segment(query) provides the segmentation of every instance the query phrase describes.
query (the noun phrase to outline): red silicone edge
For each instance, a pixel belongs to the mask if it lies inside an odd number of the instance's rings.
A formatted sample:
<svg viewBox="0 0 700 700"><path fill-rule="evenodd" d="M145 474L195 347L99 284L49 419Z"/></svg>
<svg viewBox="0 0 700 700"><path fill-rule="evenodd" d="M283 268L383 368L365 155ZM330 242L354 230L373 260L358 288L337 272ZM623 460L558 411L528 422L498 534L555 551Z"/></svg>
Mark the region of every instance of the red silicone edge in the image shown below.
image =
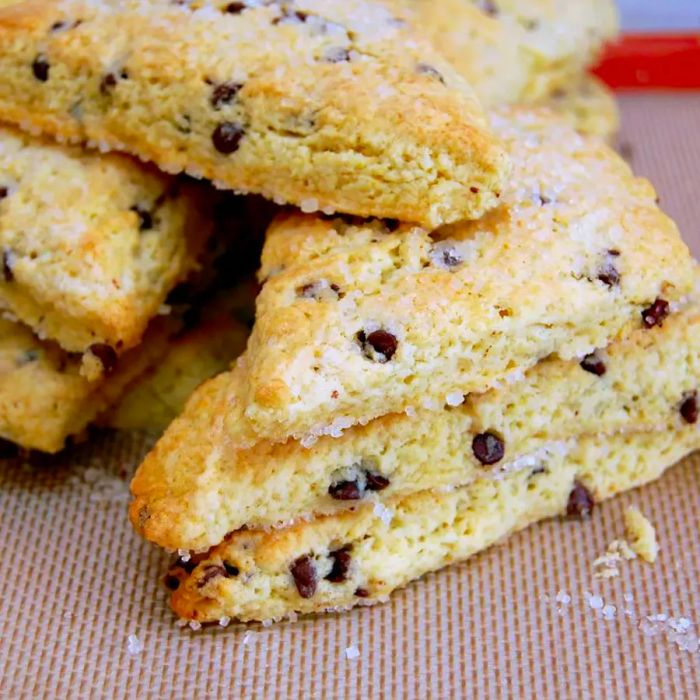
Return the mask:
<svg viewBox="0 0 700 700"><path fill-rule="evenodd" d="M594 71L602 80L615 89L700 89L700 32L693 34L638 34L626 35L607 48L601 61Z"/></svg>

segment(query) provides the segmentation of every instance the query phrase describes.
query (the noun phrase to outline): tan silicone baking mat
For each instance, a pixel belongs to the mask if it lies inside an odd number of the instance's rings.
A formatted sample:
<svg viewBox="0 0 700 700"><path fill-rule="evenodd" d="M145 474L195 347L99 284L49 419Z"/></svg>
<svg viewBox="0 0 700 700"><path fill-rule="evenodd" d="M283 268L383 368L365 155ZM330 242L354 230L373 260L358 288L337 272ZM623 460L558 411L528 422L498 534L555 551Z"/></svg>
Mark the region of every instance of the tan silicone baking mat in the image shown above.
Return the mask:
<svg viewBox="0 0 700 700"><path fill-rule="evenodd" d="M103 436L59 459L35 465L0 465L0 696L4 698L457 698L700 698L700 515L699 456L671 470L661 481L598 507L589 523L553 521L533 527L469 562L425 578L394 596L387 605L267 627L192 630L176 627L160 582L167 556L136 538L125 519L128 479L147 444L141 436ZM676 96L624 96L623 148L640 172L656 180L663 206L677 218L687 240L700 255L700 95ZM592 562L622 530L623 508L636 503L656 526L661 545L660 559L654 567L637 560L623 563L618 579L594 580Z"/></svg>

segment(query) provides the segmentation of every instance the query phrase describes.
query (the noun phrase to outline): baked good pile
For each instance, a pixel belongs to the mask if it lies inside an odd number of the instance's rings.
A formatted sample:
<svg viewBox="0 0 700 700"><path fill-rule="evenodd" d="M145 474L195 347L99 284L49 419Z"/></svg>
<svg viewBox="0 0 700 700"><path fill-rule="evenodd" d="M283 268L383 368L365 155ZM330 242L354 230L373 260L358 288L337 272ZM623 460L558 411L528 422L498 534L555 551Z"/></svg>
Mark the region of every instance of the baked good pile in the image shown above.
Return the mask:
<svg viewBox="0 0 700 700"><path fill-rule="evenodd" d="M466 558L535 521L558 515L585 518L600 500L653 479L700 445L700 272L649 182L637 177L609 145L618 126L614 96L587 71L618 28L611 0L180 0L12 0L0 4L0 205L0 358L0 436L24 449L57 452L93 425L163 432L132 480L131 521L142 536L178 555L166 577L176 614L193 622L273 620L385 601L392 591L432 571Z"/></svg>

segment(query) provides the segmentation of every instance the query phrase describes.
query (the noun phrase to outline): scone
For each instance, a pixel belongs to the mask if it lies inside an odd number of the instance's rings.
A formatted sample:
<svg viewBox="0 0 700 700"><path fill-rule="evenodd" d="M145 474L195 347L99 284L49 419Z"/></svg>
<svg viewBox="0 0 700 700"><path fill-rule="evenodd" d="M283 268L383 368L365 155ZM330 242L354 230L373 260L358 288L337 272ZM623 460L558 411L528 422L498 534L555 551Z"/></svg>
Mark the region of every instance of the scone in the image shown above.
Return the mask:
<svg viewBox="0 0 700 700"><path fill-rule="evenodd" d="M8 128L0 128L0 246L2 254L2 273L0 277L0 312L7 318L16 319L31 327L39 337L55 340L68 352L90 352L99 363L109 362L139 342L151 318L157 314L169 291L190 272L212 229L208 198L202 187L178 181L122 156L88 154L75 147L62 147Z"/></svg>
<svg viewBox="0 0 700 700"><path fill-rule="evenodd" d="M323 436L310 450L292 440L279 445L262 442L247 450L236 446L236 432L223 433L221 415L241 405L239 393L219 389L232 383L223 376L201 388L194 402L139 469L132 483L132 522L146 538L168 549L205 550L239 528L275 528L287 522L353 508L366 502L386 503L422 490L454 488L489 474L500 477L568 449L570 442L586 434L678 430L697 421L697 405L700 386L700 271L695 299L659 327L645 328L640 317L639 328L624 339L579 360L544 359L519 380L479 395L461 396L449 408L388 415L345 431L341 437ZM240 370L233 370L234 383L242 378ZM240 414L231 424L242 425L245 419Z"/></svg>
<svg viewBox="0 0 700 700"><path fill-rule="evenodd" d="M276 201L293 203L306 210L338 211L412 221L431 226L477 217L495 205L508 171L508 160L489 128L471 87L429 43L413 32L395 3L366 0L297 0L293 2L128 0L95 3L88 0L26 1L0 9L0 111L5 119L67 140L88 141L102 148L123 150L154 162L163 170L205 177L225 188L262 194Z"/></svg>
<svg viewBox="0 0 700 700"><path fill-rule="evenodd" d="M493 115L493 124L508 147L515 168L511 184L502 192L502 205L477 222L464 222L431 232L405 224L286 213L271 225L263 252L255 325L241 365L246 376L245 415L251 427L250 443L258 437L281 442L292 436L308 444L322 434L338 435L349 426L392 412L444 406L463 394L483 391L554 353L566 359L585 355L639 324L643 311L663 306L688 294L692 284L692 259L673 222L658 209L655 191L646 180L635 178L626 164L602 140L585 137L548 112L511 107ZM229 428L242 437L236 425Z"/></svg>
<svg viewBox="0 0 700 700"><path fill-rule="evenodd" d="M81 356L64 351L54 342L41 340L23 325L0 318L0 437L24 448L51 453L61 451L68 437L79 436L100 413L119 400L128 385L162 357L166 352L170 336L179 328L176 319L161 317L152 323L139 346L128 351L114 361L109 373L98 380L90 381L81 375Z"/></svg>
<svg viewBox="0 0 700 700"><path fill-rule="evenodd" d="M441 0L401 0L414 23L422 29L442 54L470 83L484 105L490 108L511 103L534 103L545 99L552 91L568 87L577 76L597 59L604 43L616 35L618 26L615 5L612 0Z"/></svg>
<svg viewBox="0 0 700 700"><path fill-rule="evenodd" d="M611 143L619 128L620 117L615 95L604 83L594 76L590 75L584 75L567 86L553 90L540 104L550 109L566 120L575 128L582 133L600 137Z"/></svg>
<svg viewBox="0 0 700 700"><path fill-rule="evenodd" d="M388 507L377 509L368 503L351 512L298 523L282 531L243 530L229 535L223 543L204 554L177 561L166 581L174 591L171 602L176 613L184 619L206 622L224 619L250 620L277 620L298 613L333 611L385 601L390 592L429 572L467 558L533 522L558 515L586 516L599 501L659 477L664 470L700 446L700 431L695 425L678 431L624 435L599 435L583 438L567 455L555 454L526 465L502 479L482 478L465 487L445 492L426 492L389 502Z"/></svg>
<svg viewBox="0 0 700 700"><path fill-rule="evenodd" d="M197 318L195 326L174 338L159 362L131 384L118 404L100 419L100 424L118 429L134 429L162 432L182 411L190 395L204 381L228 369L237 356L243 352L250 331L248 326L237 317L242 313L245 318L246 305L241 304L243 293L238 289L229 294L224 294L204 310L204 318Z"/></svg>

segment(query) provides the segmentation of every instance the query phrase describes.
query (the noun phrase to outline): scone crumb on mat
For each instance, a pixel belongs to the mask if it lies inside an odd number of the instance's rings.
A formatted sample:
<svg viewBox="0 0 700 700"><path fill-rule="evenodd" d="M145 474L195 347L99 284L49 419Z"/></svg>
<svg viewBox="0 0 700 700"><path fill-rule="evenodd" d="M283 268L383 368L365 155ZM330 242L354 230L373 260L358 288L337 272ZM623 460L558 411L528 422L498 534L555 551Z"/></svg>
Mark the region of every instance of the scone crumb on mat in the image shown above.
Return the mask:
<svg viewBox="0 0 700 700"><path fill-rule="evenodd" d="M359 658L361 654L357 646L355 645L351 645L345 649L345 657L349 660L355 660Z"/></svg>
<svg viewBox="0 0 700 700"><path fill-rule="evenodd" d="M593 563L595 571L594 576L596 578L606 579L616 577L620 574L618 566L622 561L628 561L636 558L637 554L626 540L616 539L609 544L605 554L597 558Z"/></svg>
<svg viewBox="0 0 700 700"><path fill-rule="evenodd" d="M659 547L654 526L651 523L636 507L631 506L626 509L624 515L625 527L626 535L630 543L632 550L644 560L649 563L654 563L657 557L659 551Z"/></svg>
<svg viewBox="0 0 700 700"><path fill-rule="evenodd" d="M143 641L139 640L138 636L134 634L129 634L127 641L127 645L128 651L130 655L135 656L139 654L144 650L144 646Z"/></svg>

